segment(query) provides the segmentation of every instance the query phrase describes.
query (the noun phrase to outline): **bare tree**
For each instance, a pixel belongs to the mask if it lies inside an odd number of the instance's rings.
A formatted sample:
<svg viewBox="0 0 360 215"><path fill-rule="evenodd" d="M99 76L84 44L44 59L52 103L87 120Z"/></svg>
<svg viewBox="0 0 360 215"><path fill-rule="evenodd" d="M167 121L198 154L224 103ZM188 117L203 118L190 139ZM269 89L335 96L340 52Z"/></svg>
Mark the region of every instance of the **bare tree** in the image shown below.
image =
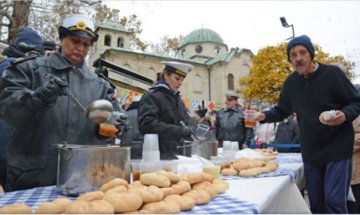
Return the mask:
<svg viewBox="0 0 360 215"><path fill-rule="evenodd" d="M8 40L10 43L15 39L18 29L22 27L27 26L28 22L29 12L30 14L30 9L32 2L32 0L27 0L25 1L13 1L13 10L10 22L10 26Z"/></svg>

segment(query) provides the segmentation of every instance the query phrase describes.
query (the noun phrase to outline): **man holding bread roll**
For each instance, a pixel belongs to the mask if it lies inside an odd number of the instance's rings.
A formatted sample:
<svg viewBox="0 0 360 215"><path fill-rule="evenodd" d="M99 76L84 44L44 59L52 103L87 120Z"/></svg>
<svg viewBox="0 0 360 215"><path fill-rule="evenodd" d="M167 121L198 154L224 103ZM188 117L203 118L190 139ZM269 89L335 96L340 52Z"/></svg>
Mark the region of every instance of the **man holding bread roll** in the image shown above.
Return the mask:
<svg viewBox="0 0 360 215"><path fill-rule="evenodd" d="M300 133L300 142L311 212L314 213L332 213L347 214L346 200L348 196L352 170L352 154L354 139L354 131L352 125L352 121L360 114L360 95L339 67L325 64L314 61L315 50L309 37L305 35L293 38L289 43L286 50L288 59L296 71L290 74L285 81L281 91L278 104L268 111L261 112L257 112L257 120L264 123L281 121L295 112L298 118L298 122ZM332 111L331 116L326 119L319 119L320 115L325 111Z"/></svg>

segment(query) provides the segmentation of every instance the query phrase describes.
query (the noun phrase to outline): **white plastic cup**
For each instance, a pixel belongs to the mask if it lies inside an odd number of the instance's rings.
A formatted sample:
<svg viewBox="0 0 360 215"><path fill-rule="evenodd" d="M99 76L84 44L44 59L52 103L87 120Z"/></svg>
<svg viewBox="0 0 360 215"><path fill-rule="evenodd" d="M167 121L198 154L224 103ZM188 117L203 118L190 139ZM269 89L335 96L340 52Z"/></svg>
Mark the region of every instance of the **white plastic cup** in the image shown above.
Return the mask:
<svg viewBox="0 0 360 215"><path fill-rule="evenodd" d="M232 142L230 141L223 141L223 153L233 151L232 146Z"/></svg>
<svg viewBox="0 0 360 215"><path fill-rule="evenodd" d="M144 137L143 152L158 151L159 151L158 134L145 134Z"/></svg>
<svg viewBox="0 0 360 215"><path fill-rule="evenodd" d="M232 144L232 150L236 152L239 151L239 146L237 141L233 141Z"/></svg>
<svg viewBox="0 0 360 215"><path fill-rule="evenodd" d="M148 162L159 161L160 159L160 152L158 151L143 151L142 154L142 161Z"/></svg>

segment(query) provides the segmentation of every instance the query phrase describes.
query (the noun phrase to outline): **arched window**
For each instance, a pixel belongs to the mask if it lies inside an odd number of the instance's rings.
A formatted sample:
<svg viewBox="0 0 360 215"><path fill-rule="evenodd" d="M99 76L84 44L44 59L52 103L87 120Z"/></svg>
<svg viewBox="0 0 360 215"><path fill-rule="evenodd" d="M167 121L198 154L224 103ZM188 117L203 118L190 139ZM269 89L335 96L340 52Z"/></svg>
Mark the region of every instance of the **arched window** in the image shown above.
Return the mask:
<svg viewBox="0 0 360 215"><path fill-rule="evenodd" d="M122 66L130 70L131 68L131 66L127 63L126 63Z"/></svg>
<svg viewBox="0 0 360 215"><path fill-rule="evenodd" d="M107 46L111 46L111 36L107 34L106 36L105 34L104 41L104 45Z"/></svg>
<svg viewBox="0 0 360 215"><path fill-rule="evenodd" d="M234 76L232 74L228 74L227 79L228 90L234 90Z"/></svg>
<svg viewBox="0 0 360 215"><path fill-rule="evenodd" d="M194 92L201 92L202 86L201 78L200 75L196 74L194 77L194 82L192 82L197 84L194 84Z"/></svg>
<svg viewBox="0 0 360 215"><path fill-rule="evenodd" d="M124 39L122 37L118 37L117 42L117 47L123 48L124 46Z"/></svg>

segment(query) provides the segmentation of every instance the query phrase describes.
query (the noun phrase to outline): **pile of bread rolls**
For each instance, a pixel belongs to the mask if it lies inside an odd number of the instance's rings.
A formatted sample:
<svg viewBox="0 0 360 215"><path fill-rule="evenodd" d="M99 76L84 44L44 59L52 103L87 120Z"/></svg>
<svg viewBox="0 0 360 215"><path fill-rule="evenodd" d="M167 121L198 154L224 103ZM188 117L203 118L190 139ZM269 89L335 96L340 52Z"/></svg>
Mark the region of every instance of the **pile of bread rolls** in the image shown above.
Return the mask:
<svg viewBox="0 0 360 215"><path fill-rule="evenodd" d="M74 214L83 213L89 214L102 213L112 214L115 213L178 213L184 210L190 210L196 205L207 204L220 193L225 193L229 186L227 181L216 179L211 175L206 173L190 173L179 175L171 171L159 170L160 171L149 173L144 173L140 176L140 180L130 184L124 179L116 178L103 185L98 191L88 192L81 195L74 201L66 198L60 198L50 202L42 203L33 213L57 214L62 213ZM0 208L0 213L32 213L31 208L24 204L14 204Z"/></svg>
<svg viewBox="0 0 360 215"><path fill-rule="evenodd" d="M279 165L275 162L264 159L253 159L241 158L232 163L229 168L225 168L221 170L221 174L225 176L237 176L237 175L245 177L253 177L263 173L268 173L276 170L278 166Z"/></svg>

